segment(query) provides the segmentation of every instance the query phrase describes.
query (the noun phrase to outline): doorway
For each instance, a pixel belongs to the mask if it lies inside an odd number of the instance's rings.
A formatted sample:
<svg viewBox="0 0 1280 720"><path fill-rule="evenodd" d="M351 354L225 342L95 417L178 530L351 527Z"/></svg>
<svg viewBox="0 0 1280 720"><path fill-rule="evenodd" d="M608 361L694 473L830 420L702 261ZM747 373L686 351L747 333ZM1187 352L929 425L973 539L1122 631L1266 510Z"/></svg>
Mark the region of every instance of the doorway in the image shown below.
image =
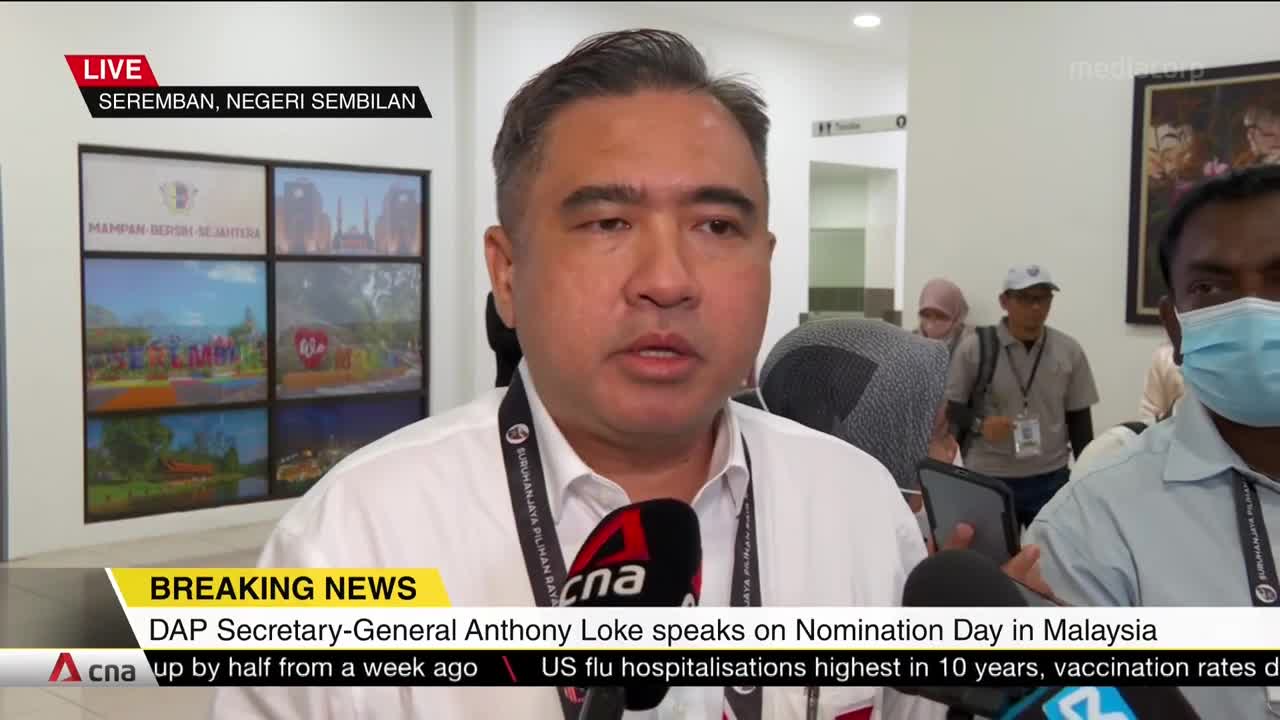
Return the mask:
<svg viewBox="0 0 1280 720"><path fill-rule="evenodd" d="M828 162L810 162L810 256L809 319L839 315L850 315L899 322L895 309L896 287L895 277L897 222L897 170Z"/></svg>

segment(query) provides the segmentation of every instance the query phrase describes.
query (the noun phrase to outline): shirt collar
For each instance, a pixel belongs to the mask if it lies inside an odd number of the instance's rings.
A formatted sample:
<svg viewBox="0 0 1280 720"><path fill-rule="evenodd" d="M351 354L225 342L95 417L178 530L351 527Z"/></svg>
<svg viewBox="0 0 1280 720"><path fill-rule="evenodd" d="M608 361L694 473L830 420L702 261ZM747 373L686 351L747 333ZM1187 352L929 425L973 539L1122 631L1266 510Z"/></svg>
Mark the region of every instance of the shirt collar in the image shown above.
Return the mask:
<svg viewBox="0 0 1280 720"><path fill-rule="evenodd" d="M1221 436L1208 411L1195 395L1192 387L1188 386L1178 402L1176 416L1164 421L1173 423L1170 446L1163 478L1167 482L1195 482L1205 480L1235 470L1275 488L1276 482L1250 468Z"/></svg>
<svg viewBox="0 0 1280 720"><path fill-rule="evenodd" d="M1006 316L996 326L997 334L1002 348L1010 346L1023 345L1023 342L1012 335L1008 328L1008 320ZM1044 341L1048 333L1047 325L1042 331L1040 336L1032 346L1033 349Z"/></svg>
<svg viewBox="0 0 1280 720"><path fill-rule="evenodd" d="M542 462L549 500L554 520L558 522L574 484L600 478L581 458L568 442L544 405L529 373L526 362L522 359L517 369L522 378L528 399ZM749 475L740 424L731 401L727 401L717 420L716 437L708 480L695 497L694 504L715 483L722 483L729 493L735 507L735 515L740 512L745 498Z"/></svg>

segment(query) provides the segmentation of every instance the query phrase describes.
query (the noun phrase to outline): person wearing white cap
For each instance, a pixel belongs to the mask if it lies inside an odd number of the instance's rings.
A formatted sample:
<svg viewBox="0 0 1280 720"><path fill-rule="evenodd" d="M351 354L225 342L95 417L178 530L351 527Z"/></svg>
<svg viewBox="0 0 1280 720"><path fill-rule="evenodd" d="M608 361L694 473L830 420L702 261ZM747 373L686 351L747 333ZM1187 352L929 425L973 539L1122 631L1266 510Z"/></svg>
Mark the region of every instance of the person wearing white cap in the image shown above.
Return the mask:
<svg viewBox="0 0 1280 720"><path fill-rule="evenodd" d="M1010 268L999 301L1006 315L995 327L980 328L957 348L949 374L947 396L952 423L964 434L965 465L974 471L1006 481L1013 492L1019 523L1028 526L1042 507L1067 481L1070 454L1078 456L1093 438L1091 407L1099 401L1096 385L1086 354L1074 338L1046 324L1054 296L1060 289L1044 266L1026 265Z"/></svg>

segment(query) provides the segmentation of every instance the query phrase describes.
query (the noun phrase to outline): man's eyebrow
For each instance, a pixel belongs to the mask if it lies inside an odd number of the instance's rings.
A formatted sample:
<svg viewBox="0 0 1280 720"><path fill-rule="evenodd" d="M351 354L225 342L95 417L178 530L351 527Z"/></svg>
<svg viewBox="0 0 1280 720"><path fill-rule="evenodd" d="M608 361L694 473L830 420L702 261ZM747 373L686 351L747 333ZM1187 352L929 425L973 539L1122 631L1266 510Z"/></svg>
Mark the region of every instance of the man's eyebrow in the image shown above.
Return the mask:
<svg viewBox="0 0 1280 720"><path fill-rule="evenodd" d="M561 210L573 210L596 203L612 203L633 205L642 203L645 199L646 195L644 191L634 186L622 184L606 184L581 186L567 195L561 203Z"/></svg>
<svg viewBox="0 0 1280 720"><path fill-rule="evenodd" d="M749 215L754 215L757 210L756 203L744 193L734 187L728 186L711 185L698 187L689 194L686 199L689 204L718 204L734 206L742 212Z"/></svg>
<svg viewBox="0 0 1280 720"><path fill-rule="evenodd" d="M1233 268L1220 262L1209 259L1194 259L1187 261L1186 271L1191 272L1203 273L1221 275L1228 275L1234 272Z"/></svg>

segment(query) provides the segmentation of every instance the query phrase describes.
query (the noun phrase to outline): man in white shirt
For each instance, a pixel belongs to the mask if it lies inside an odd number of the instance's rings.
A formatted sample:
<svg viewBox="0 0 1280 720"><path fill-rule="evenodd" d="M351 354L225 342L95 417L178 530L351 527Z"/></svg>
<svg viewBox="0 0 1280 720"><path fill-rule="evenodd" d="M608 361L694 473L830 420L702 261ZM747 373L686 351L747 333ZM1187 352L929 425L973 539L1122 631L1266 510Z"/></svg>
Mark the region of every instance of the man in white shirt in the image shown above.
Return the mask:
<svg viewBox="0 0 1280 720"><path fill-rule="evenodd" d="M455 606L528 606L549 603L539 570L526 564L528 516L516 516L511 481L520 472L504 464L504 437L537 442L532 464L546 477L543 537L552 536L567 565L595 525L614 508L666 496L689 502L699 517L703 549L702 605L730 606L743 508L751 508L755 538L745 547L758 565L759 603L768 606L896 606L907 574L926 553L917 526L887 469L849 444L729 400L759 352L767 313L774 236L769 232L764 145L769 123L761 98L745 84L710 78L697 51L679 36L659 31L631 31L595 37L524 86L510 104L494 150L500 224L486 232L485 246L496 305L506 324L517 329L524 356L510 389L495 389L472 403L400 430L349 457L322 480L283 518L263 553L262 566L435 567ZM533 720L573 720L581 706L553 688L224 688L214 700L215 718L525 718ZM674 688L656 710L628 718L720 718L729 705L738 720L806 718L805 688L767 688L743 692L722 688ZM937 705L879 688L827 687L819 691L819 717L940 719L945 711Z"/></svg>

